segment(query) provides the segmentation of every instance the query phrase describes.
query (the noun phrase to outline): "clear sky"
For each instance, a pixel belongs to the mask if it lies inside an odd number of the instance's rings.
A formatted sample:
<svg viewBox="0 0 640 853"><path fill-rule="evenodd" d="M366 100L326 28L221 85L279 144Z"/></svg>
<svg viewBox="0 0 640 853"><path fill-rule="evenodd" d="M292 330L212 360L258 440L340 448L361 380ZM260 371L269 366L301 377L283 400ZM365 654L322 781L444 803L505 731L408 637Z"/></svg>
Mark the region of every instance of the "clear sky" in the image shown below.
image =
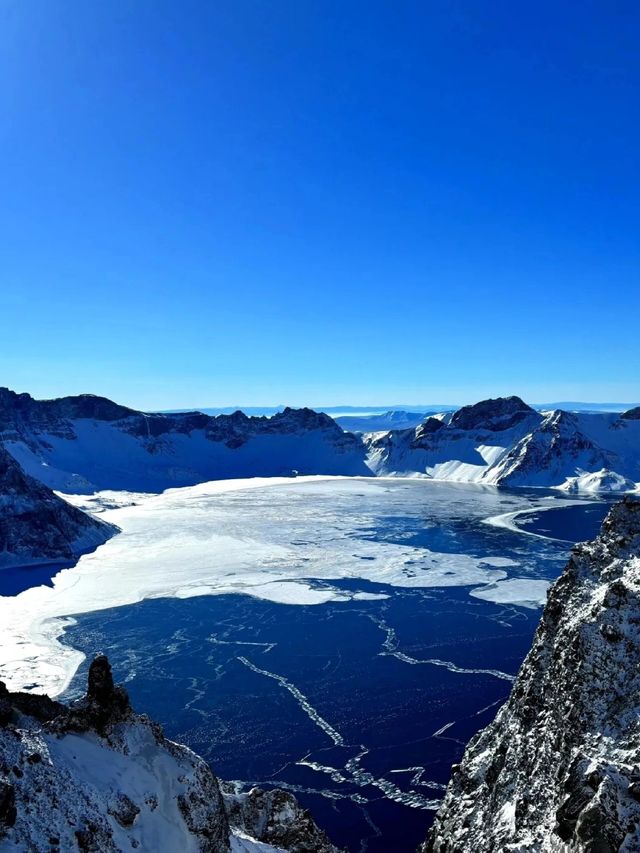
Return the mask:
<svg viewBox="0 0 640 853"><path fill-rule="evenodd" d="M0 7L0 288L0 383L44 397L90 390L147 409L230 404L347 404L465 402L515 392L529 400L640 400L640 3L614 2L390 0L5 0Z"/></svg>

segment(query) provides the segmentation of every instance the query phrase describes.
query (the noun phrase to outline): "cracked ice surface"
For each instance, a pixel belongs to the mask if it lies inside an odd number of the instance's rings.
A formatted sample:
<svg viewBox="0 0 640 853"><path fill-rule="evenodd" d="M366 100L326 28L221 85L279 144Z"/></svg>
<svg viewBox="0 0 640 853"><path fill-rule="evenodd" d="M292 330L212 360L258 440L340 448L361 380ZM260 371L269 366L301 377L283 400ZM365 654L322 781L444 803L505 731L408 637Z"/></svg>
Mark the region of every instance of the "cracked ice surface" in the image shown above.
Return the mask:
<svg viewBox="0 0 640 853"><path fill-rule="evenodd" d="M398 587L482 586L485 599L490 597L488 590L499 589L499 601L508 601L508 587L496 585L518 564L497 554L473 555L455 552L455 538L443 549L414 543L400 525L395 536L378 535L384 521L395 514L422 516L429 505L429 526L447 528L453 518L479 522L492 515L531 508L532 499L503 493L493 488L443 483L374 479L304 477L222 481L169 490L158 496L110 494L100 505L100 496L69 499L78 505L102 510L101 517L119 526L122 532L54 578L53 588L42 586L29 589L15 597L0 597L0 622L3 626L3 643L0 652L0 677L12 689L38 690L56 695L65 690L84 655L58 642L70 616L134 603L146 598L242 593L284 604L305 605L386 596L382 593L342 590L331 582L351 578Z"/></svg>

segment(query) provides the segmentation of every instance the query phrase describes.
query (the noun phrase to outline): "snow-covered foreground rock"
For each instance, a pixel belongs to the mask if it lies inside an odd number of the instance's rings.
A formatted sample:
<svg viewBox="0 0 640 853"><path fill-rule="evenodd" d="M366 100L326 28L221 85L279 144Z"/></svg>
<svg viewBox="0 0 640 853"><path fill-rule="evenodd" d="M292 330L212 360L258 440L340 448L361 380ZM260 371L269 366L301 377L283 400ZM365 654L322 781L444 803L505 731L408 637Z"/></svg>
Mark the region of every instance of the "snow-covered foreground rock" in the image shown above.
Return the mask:
<svg viewBox="0 0 640 853"><path fill-rule="evenodd" d="M63 500L40 482L26 474L11 455L0 446L0 570L5 566L67 561L71 561L82 553L100 545L116 532L117 528L87 514Z"/></svg>
<svg viewBox="0 0 640 853"><path fill-rule="evenodd" d="M416 418L415 413L390 413L366 427L359 421L355 427L372 431L362 436L344 430L330 416L307 409L287 409L270 417L248 417L242 413L213 416L198 412L164 414L139 412L93 395L39 401L0 387L0 441L27 472L51 488L65 493L86 494L108 489L153 492L220 479L321 474L326 475L399 475L496 485L564 487L576 491L633 491L640 480L640 419L635 408L625 413L572 413L560 410L540 413L515 396L483 401L455 412L432 416L406 429L394 429L395 415Z"/></svg>
<svg viewBox="0 0 640 853"><path fill-rule="evenodd" d="M509 699L492 724L471 740L460 766L454 766L451 782L423 853L524 853L578 853L631 853L640 849L640 502L628 498L611 510L596 541L577 546L564 572L552 588L531 650L520 671Z"/></svg>
<svg viewBox="0 0 640 853"><path fill-rule="evenodd" d="M87 697L68 708L43 696L7 692L0 681L0 850L27 853L118 853L135 849L149 853L278 853L338 853L334 847L290 794L281 791L237 793L227 785L224 792L208 765L190 750L166 739L158 725L133 711L124 688L114 687L108 660L99 655L90 667Z"/></svg>

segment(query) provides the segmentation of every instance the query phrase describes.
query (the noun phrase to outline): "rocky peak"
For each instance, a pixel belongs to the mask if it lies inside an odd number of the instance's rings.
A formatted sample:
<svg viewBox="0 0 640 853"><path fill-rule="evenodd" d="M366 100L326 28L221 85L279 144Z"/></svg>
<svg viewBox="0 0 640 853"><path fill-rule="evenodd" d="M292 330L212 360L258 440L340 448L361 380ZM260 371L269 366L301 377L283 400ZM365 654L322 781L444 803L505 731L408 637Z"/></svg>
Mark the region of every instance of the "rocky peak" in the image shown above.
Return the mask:
<svg viewBox="0 0 640 853"><path fill-rule="evenodd" d="M488 399L475 404L462 407L451 416L450 426L465 430L482 429L493 431L502 431L516 425L526 418L539 414L516 395L502 398Z"/></svg>
<svg viewBox="0 0 640 853"><path fill-rule="evenodd" d="M621 415L620 418L627 420L640 420L640 406L628 410Z"/></svg>
<svg viewBox="0 0 640 853"><path fill-rule="evenodd" d="M282 412L276 413L269 420L274 427L285 427L285 431L292 430L328 429L332 431L337 431L342 432L341 429L331 417L325 413L316 411L307 407L297 408L285 407Z"/></svg>
<svg viewBox="0 0 640 853"><path fill-rule="evenodd" d="M532 648L519 673L510 697L492 724L470 741L460 766L454 767L447 793L423 852L450 853L534 850L538 853L632 853L640 848L640 654L640 501L628 498L611 509L596 540L576 547L562 575L551 589Z"/></svg>

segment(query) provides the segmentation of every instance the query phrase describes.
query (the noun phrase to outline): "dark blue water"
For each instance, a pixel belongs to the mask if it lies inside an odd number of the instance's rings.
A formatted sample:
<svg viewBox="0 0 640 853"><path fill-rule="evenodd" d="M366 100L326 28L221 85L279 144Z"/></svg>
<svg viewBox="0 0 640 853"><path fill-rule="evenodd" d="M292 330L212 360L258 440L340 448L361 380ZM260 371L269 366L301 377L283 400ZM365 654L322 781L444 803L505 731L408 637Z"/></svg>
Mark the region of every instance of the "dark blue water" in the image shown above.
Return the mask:
<svg viewBox="0 0 640 853"><path fill-rule="evenodd" d="M502 675L514 675L529 648L541 611L473 599L465 586L422 590L372 585L361 580L342 583L343 587L387 593L386 600L341 602L312 606L287 606L235 595L181 599L160 599L80 617L66 633L64 641L90 655L100 650L109 654L118 680L125 681L135 707L162 721L167 734L203 755L222 779L290 788L337 843L353 851L413 851L426 834L452 765L460 759L467 739L491 720L512 686ZM379 541L400 541L453 553L493 553L516 559L536 577L555 578L567 559L568 541L548 541L466 520L462 511L446 525L434 526L427 516L404 515L395 511L365 534ZM528 516L527 529L573 540L593 537L607 508L605 504L585 504ZM86 678L86 663L71 685L70 696L82 691ZM471 672L451 671L451 665Z"/></svg>

